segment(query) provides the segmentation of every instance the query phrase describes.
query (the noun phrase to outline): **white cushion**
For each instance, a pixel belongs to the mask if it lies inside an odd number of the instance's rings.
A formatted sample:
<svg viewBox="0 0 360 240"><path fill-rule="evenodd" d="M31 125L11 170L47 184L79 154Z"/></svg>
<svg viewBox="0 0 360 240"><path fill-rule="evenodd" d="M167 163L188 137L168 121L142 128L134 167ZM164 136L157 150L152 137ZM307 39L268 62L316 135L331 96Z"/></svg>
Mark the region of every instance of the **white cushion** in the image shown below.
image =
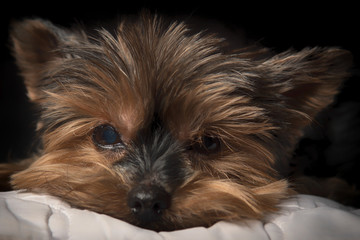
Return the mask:
<svg viewBox="0 0 360 240"><path fill-rule="evenodd" d="M209 228L199 227L170 232L156 232L139 228L117 219L90 211L72 208L66 203L57 198L51 196L28 193L23 193L20 191L0 192L0 239L66 239L81 240L122 239L161 240L165 239L178 240L204 239L208 240L217 239L235 240L242 239L250 240L287 239L295 240L328 239L347 239L360 240L360 210L347 207L327 199L306 195L297 195L288 200L284 201L280 204L281 210L276 214L269 215L263 222L252 220L237 223L219 222Z"/></svg>

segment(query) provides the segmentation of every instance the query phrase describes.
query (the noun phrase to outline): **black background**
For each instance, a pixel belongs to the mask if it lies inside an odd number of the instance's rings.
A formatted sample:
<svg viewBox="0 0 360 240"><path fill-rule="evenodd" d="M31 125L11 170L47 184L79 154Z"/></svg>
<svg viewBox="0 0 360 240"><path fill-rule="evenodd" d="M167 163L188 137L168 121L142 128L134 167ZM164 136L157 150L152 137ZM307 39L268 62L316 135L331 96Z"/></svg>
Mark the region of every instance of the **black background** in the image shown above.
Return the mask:
<svg viewBox="0 0 360 240"><path fill-rule="evenodd" d="M1 117L0 121L1 135L0 161L22 158L29 154L33 141L35 123L34 118L33 107L27 100L23 84L19 76L10 53L8 37L10 21L31 17L40 17L51 21L56 24L68 27L75 23L91 23L101 20L108 20L123 14L137 14L143 9L148 9L155 13L170 15L198 16L219 21L227 25L232 29L240 28L245 31L247 37L277 51L282 51L292 47L299 50L307 46L338 46L349 50L353 53L354 59L353 77L346 83L342 93L338 98L338 102L355 102L359 107L360 99L359 87L356 82L359 78L360 39L359 14L357 5L344 2L328 1L323 4L303 1L299 2L290 1L277 4L271 1L262 2L258 1L247 2L241 1L214 1L202 2L170 1L166 2L142 1L133 2L117 1L89 1L85 2L73 1L57 1L22 3L16 1L8 3L3 2L0 8L1 21L0 64L0 101ZM359 154L350 154L345 163L333 164L319 155L307 170L311 174L322 176L340 175L352 183L359 184ZM353 131L358 131L359 115L357 111ZM359 138L352 140L353 149L359 149ZM304 144L313 145L314 143L311 139Z"/></svg>

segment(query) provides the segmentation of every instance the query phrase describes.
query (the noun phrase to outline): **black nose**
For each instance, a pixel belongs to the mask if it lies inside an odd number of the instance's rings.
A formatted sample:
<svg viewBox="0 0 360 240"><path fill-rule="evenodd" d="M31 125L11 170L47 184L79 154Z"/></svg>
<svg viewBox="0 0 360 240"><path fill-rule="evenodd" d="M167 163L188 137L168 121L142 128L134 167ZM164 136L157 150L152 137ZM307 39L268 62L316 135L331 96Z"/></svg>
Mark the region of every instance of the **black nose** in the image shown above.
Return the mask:
<svg viewBox="0 0 360 240"><path fill-rule="evenodd" d="M161 216L164 211L170 207L171 199L170 194L165 191L162 187L150 185L151 186L143 185L139 185L131 190L128 195L128 205L135 216L139 222L144 225L151 222L160 220Z"/></svg>

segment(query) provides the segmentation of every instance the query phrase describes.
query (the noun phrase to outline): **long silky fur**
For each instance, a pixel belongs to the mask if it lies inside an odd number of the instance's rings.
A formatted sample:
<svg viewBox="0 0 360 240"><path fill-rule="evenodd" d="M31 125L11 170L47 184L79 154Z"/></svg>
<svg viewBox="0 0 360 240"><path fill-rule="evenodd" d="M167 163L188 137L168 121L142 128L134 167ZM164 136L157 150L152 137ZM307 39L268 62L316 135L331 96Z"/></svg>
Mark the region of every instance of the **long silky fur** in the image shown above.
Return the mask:
<svg viewBox="0 0 360 240"><path fill-rule="evenodd" d="M94 128L103 123L111 123L122 135L125 142L130 144L140 130L146 127L156 113L173 136L185 145L204 135L216 136L222 141L222 152L214 155L184 154L184 160L193 173L179 187L173 190L171 207L165 211L162 223L155 223L149 227L156 230L170 230L196 226L209 226L221 220L261 219L266 214L277 210L277 203L291 195L287 181L280 179L274 165L287 159L302 133L302 128L311 122L316 113L329 104L346 74L345 65L329 72L334 58L346 55L342 50L314 48L299 52L289 51L274 57L254 57L270 52L264 48L250 52L224 53L222 39L201 33L192 36L184 23L163 24L157 17L150 17L145 14L135 23L122 22L113 34L101 28L92 38L80 31L59 30L56 34L48 30L50 23L37 20L30 20L20 23L13 35L15 56L25 79L31 100L40 106L39 130L42 134L43 148L29 167L12 175L11 184L14 189L24 189L35 192L44 192L60 197L75 207L88 209L138 224L126 204L127 194L134 183L114 168L114 163L123 157L125 153L100 151L93 144L91 135ZM57 46L50 51L44 46L49 54L41 58L20 40L20 32L29 32L34 29ZM310 86L316 94L303 94L300 89ZM31 61L35 61L40 70L34 72Z"/></svg>

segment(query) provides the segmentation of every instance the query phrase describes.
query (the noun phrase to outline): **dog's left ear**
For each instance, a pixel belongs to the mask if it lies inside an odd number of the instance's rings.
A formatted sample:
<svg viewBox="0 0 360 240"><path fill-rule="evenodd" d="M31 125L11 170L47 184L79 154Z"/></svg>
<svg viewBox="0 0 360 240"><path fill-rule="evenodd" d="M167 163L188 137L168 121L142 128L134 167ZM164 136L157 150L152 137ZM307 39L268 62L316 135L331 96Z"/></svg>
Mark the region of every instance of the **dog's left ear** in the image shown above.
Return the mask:
<svg viewBox="0 0 360 240"><path fill-rule="evenodd" d="M297 128L301 128L310 123L316 114L332 103L334 98L343 82L349 75L349 70L352 64L352 57L351 52L337 48L317 48L305 49L299 52L289 51L279 54L265 61L259 66L264 74L267 78L268 83L266 93L275 96L278 102L284 104L289 118L291 118L290 124Z"/></svg>
<svg viewBox="0 0 360 240"><path fill-rule="evenodd" d="M290 50L271 57L261 62L257 67L262 80L257 89L260 94L258 104L264 104L264 108L267 109L269 121L273 122L276 128L273 133L277 140L270 143L282 145L274 148L279 149L276 169L283 174L287 174L288 160L299 139L303 134L304 128L312 123L317 114L334 101L335 96L340 89L343 82L349 75L349 70L352 64L352 57L351 52L337 48L317 48L307 48L298 52Z"/></svg>

